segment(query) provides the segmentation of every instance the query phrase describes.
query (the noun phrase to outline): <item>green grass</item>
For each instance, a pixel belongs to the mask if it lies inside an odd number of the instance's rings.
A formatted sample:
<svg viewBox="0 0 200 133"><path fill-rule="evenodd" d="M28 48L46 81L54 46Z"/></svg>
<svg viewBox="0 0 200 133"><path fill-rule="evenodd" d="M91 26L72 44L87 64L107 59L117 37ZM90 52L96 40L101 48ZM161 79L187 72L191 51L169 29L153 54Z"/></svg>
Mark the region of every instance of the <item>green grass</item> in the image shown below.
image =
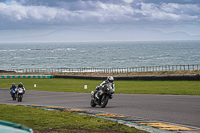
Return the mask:
<svg viewBox="0 0 200 133"><path fill-rule="evenodd" d="M22 82L24 86L27 90L33 90L50 91L67 92L83 92L88 93L95 89L97 85L98 85L102 82L101 81L89 80L69 79L59 79L53 78L55 79L0 79L0 88L9 88L13 82L17 85L20 82ZM87 85L88 87L88 89L84 89L84 85ZM36 84L36 87L34 87L34 84Z"/></svg>
<svg viewBox="0 0 200 133"><path fill-rule="evenodd" d="M125 81L121 80L119 81L115 81L116 91L116 93L121 93L140 94L162 94L183 95L200 95L200 82L198 81ZM52 79L0 79L0 88L9 88L13 82L17 84L20 82L22 82L27 90L51 91L68 92L74 92L89 93L93 90L94 91L97 85L98 85L103 81L99 80L91 80L71 79L58 79L54 78ZM84 89L84 85L88 85L88 89ZM34 87L34 85L35 84L38 86Z"/></svg>
<svg viewBox="0 0 200 133"><path fill-rule="evenodd" d="M118 89L118 93L127 93L144 94L163 94L180 95L200 95L200 82L198 81L117 81L116 84L118 85L116 85Z"/></svg>
<svg viewBox="0 0 200 133"><path fill-rule="evenodd" d="M92 131L90 132L101 131L102 126L104 131L111 131L134 132L143 132L145 131L140 131L133 128L129 128L120 124L103 119L97 118L91 116L83 115L67 112L53 111L49 111L35 108L31 107L13 106L9 105L0 105L0 119L3 120L20 124L41 132L49 132L53 131L66 132ZM126 81L120 80L122 81L115 81L116 89L116 93L144 94L162 94L185 95L200 95L200 81ZM9 88L13 82L17 84L20 82L22 82L27 90L49 91L70 92L74 92L89 93L93 90L94 91L97 85L98 85L103 81L99 80L92 80L70 79L57 79L0 79L0 88ZM88 89L84 89L84 85L88 85ZM34 87L34 85L35 84L38 86Z"/></svg>
<svg viewBox="0 0 200 133"><path fill-rule="evenodd" d="M32 107L17 106L9 105L4 105L0 104L0 120L8 121L11 122L23 125L27 127L31 128L35 131L42 132L77 132L81 131L90 132L107 131L126 132L130 132L145 133L145 131L141 131L134 128L131 128L105 119L93 117L94 116L76 114L76 113L57 111L48 111L43 109Z"/></svg>

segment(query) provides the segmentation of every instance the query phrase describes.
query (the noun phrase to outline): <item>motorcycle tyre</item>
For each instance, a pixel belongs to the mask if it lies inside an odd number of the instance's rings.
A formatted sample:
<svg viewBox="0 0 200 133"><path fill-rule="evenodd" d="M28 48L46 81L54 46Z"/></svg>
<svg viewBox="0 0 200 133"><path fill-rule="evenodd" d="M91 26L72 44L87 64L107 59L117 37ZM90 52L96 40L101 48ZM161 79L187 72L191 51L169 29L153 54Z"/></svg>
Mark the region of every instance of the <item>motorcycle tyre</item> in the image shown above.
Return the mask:
<svg viewBox="0 0 200 133"><path fill-rule="evenodd" d="M21 102L22 100L22 96L20 94L18 97L18 102Z"/></svg>
<svg viewBox="0 0 200 133"><path fill-rule="evenodd" d="M12 95L13 100L16 100L16 96L14 95Z"/></svg>
<svg viewBox="0 0 200 133"><path fill-rule="evenodd" d="M101 101L102 99L101 104L101 108L103 108L107 105L109 98L109 96L107 95L103 95Z"/></svg>
<svg viewBox="0 0 200 133"><path fill-rule="evenodd" d="M13 97L13 100L16 100L16 97Z"/></svg>
<svg viewBox="0 0 200 133"><path fill-rule="evenodd" d="M94 101L94 100L91 99L91 104L90 102L91 107L96 107L96 105Z"/></svg>
<svg viewBox="0 0 200 133"><path fill-rule="evenodd" d="M23 95L21 95L20 100L21 103L22 101L22 99Z"/></svg>

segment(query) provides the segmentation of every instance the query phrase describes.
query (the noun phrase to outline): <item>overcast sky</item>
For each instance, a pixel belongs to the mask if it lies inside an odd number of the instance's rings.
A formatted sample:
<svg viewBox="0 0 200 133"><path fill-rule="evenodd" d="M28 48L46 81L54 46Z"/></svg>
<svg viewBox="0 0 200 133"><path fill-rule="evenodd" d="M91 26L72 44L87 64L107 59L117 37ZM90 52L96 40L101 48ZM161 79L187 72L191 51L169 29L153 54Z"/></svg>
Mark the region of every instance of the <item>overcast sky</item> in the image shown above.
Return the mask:
<svg viewBox="0 0 200 133"><path fill-rule="evenodd" d="M14 36L28 34L32 35L43 34L54 30L66 28L71 28L89 30L106 30L104 31L110 30L114 28L119 28L126 29L140 27L159 30L166 33L171 32L178 31L185 32L191 35L200 35L200 0L0 0L0 36Z"/></svg>

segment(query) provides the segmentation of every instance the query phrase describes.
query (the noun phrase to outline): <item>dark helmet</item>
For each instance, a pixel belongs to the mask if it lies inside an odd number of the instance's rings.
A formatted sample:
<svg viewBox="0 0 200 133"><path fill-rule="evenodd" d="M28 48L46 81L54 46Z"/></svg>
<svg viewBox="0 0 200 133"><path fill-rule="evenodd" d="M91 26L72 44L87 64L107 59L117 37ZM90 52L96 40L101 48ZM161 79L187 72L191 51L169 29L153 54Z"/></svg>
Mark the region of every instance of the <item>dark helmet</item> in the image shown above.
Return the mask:
<svg viewBox="0 0 200 133"><path fill-rule="evenodd" d="M18 84L22 86L23 85L21 81L20 83Z"/></svg>
<svg viewBox="0 0 200 133"><path fill-rule="evenodd" d="M109 76L108 75L107 80L112 83L114 80L115 79L111 76Z"/></svg>
<svg viewBox="0 0 200 133"><path fill-rule="evenodd" d="M15 85L15 83L12 83L12 87L16 86Z"/></svg>

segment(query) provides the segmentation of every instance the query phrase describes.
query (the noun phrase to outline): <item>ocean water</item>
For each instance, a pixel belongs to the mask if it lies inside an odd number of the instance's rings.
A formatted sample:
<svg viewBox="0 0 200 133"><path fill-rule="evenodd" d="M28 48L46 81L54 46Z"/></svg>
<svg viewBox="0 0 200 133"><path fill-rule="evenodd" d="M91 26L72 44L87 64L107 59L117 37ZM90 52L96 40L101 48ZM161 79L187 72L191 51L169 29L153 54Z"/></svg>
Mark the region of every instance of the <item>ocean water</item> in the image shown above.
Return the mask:
<svg viewBox="0 0 200 133"><path fill-rule="evenodd" d="M0 70L14 69L33 68L116 68L150 66L173 65L177 65L200 64L200 40L198 41L141 41L131 42L127 41L117 42L43 42L9 43L0 43Z"/></svg>

